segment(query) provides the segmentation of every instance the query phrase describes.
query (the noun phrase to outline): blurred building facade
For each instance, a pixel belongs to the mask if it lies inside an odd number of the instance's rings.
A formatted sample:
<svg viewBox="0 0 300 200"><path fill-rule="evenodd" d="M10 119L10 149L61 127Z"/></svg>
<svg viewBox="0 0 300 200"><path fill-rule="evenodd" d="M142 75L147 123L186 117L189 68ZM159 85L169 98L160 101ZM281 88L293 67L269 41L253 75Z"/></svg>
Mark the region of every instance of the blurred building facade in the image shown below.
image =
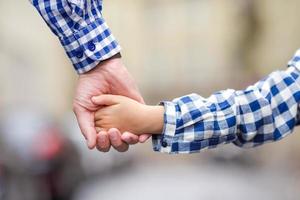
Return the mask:
<svg viewBox="0 0 300 200"><path fill-rule="evenodd" d="M154 104L164 99L170 99L193 92L206 96L215 91L228 88L240 89L255 82L272 71L285 68L287 62L300 46L299 6L300 0L149 0L104 0L104 15L114 34L123 48L122 52L125 64L136 80L147 103ZM28 1L12 0L8 1L0 0L0 112L10 107L33 105L47 111L59 120L71 111L72 98L77 76L57 39L50 31L41 18ZM212 153L203 153L204 157L220 155L226 158L225 151L232 155L234 151L239 152L240 157L249 158L258 165L265 164L277 169L288 165L299 175L300 162L298 156L300 149L300 131L295 130L295 134L276 144L246 151L223 148ZM146 147L149 156L151 150L150 145ZM155 154L160 160L164 156ZM191 159L196 160L197 155Z"/></svg>
<svg viewBox="0 0 300 200"><path fill-rule="evenodd" d="M132 0L123 1L112 0L104 2L104 15L114 34L123 47L123 55L125 63L137 81L142 92L152 104L164 98L178 96L190 92L198 92L206 95L218 89L223 89L227 87L238 88L248 84L276 69L283 69L286 63L300 45L298 37L300 29L297 25L299 17L297 12L300 2L296 0L283 1L279 0L231 0L227 1L215 0ZM76 75L61 46L29 2L13 0L0 2L1 18L0 44L1 88L2 93L1 100L4 105L16 101L23 101L34 102L51 108L48 110L65 112L69 107L72 96Z"/></svg>

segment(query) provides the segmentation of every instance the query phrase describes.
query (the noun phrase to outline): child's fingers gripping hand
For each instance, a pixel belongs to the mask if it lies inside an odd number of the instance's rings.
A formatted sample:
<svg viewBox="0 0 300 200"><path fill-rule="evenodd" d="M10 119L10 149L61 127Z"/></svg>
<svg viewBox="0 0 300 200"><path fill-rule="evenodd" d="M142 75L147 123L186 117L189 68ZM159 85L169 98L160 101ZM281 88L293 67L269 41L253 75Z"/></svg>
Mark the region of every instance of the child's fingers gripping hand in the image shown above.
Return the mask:
<svg viewBox="0 0 300 200"><path fill-rule="evenodd" d="M108 131L108 129L113 128L117 128L119 129L118 123L116 121L117 116L116 116L118 111L116 110L118 106L118 103L116 102L113 103L110 99L112 105L109 105L108 102L104 102L106 105L101 106L101 108L95 112L95 126L97 131Z"/></svg>
<svg viewBox="0 0 300 200"><path fill-rule="evenodd" d="M142 129L144 128L140 126L143 124L141 120L144 118L145 112L145 105L141 104L136 101L129 98L123 96L111 95L101 95L92 99L94 103L101 106L105 106L95 112L95 124L96 126L104 129L115 128L119 129L122 132L128 131L137 134L143 134Z"/></svg>

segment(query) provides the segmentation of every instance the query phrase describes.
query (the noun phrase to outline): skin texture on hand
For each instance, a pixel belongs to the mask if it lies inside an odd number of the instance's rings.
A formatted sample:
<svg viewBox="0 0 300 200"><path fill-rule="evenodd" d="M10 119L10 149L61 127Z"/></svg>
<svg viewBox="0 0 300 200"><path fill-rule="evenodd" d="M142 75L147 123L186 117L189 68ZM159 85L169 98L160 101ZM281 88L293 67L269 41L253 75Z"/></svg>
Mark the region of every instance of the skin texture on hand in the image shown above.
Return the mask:
<svg viewBox="0 0 300 200"><path fill-rule="evenodd" d="M107 132L102 131L97 134L94 122L94 112L100 108L91 101L92 96L97 96L103 94L113 94L126 96L144 104L144 102L133 79L121 61L120 54L108 60L102 62L92 70L79 76L73 104L73 110L75 114L82 133L86 139L88 147L92 149L97 145L98 150L105 152L109 151L111 144L117 151L126 151L128 148L128 144L134 144L139 141L142 142L146 141L151 135L143 135L139 137L130 133L124 133L121 137L121 133L115 129L110 130Z"/></svg>
<svg viewBox="0 0 300 200"><path fill-rule="evenodd" d="M128 131L136 135L140 135L146 132L153 134L159 134L162 132L164 121L164 110L163 106L150 106L142 104L132 99L123 96L113 95L102 95L97 97L93 97L92 100L93 102L101 107L98 111L95 112L95 126L100 127L105 130L109 130L110 128L114 127L123 132Z"/></svg>

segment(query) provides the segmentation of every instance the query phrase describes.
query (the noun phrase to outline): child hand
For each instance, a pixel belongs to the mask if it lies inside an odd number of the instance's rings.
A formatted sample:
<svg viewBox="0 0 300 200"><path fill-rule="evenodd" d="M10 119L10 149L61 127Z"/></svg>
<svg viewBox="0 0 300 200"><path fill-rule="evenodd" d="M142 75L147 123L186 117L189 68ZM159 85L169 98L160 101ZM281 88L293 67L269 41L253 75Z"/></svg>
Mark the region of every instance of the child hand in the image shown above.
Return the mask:
<svg viewBox="0 0 300 200"><path fill-rule="evenodd" d="M97 111L95 113L95 126L99 128L107 130L111 128L115 128L119 129L122 133L126 131L131 132L138 135L146 133L161 133L163 125L163 116L164 110L162 106L150 106L139 103L136 101L129 98L123 96L111 95L100 95L102 96L93 97L92 101L102 107Z"/></svg>

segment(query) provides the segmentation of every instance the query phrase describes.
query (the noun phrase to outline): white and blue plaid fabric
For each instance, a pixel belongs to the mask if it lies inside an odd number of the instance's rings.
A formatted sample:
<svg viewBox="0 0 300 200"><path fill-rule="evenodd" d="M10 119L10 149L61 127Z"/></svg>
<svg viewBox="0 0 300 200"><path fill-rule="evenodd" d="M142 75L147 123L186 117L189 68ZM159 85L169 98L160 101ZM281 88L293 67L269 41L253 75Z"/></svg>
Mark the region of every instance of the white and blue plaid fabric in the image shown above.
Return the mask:
<svg viewBox="0 0 300 200"><path fill-rule="evenodd" d="M102 0L30 0L30 1L38 11L52 31L53 33L57 35L67 54L78 73L84 73L94 68L99 62L107 59L120 52L121 48L116 41L101 14L102 8Z"/></svg>
<svg viewBox="0 0 300 200"><path fill-rule="evenodd" d="M227 90L216 93L208 98L204 98L196 94L193 94L178 98L170 102L162 102L165 108L165 127L162 135L153 135L153 146L155 151L171 153L189 153L198 152L203 149L214 148L222 144L233 143L242 147L254 147L265 143L279 140L290 134L295 126L299 124L300 115L298 111L300 99L300 49L289 63L289 68L285 71L278 71L271 74L266 78L243 91ZM84 73L94 68L99 62L107 59L120 52L120 47L113 36L102 15L102 0L30 0L53 32L57 35L66 52L78 73Z"/></svg>
<svg viewBox="0 0 300 200"><path fill-rule="evenodd" d="M300 49L289 63L287 71L278 71L274 72L264 79L242 91L228 90L222 91L215 93L208 98L204 98L196 94L187 95L176 99L172 101L165 101L161 103L165 106L164 126L163 135L153 135L153 147L155 151L170 153L189 153L198 152L203 149L207 149L214 148L222 144L232 143L241 147L253 147L264 144L268 142L278 141L291 133L295 126L299 124L300 82Z"/></svg>

